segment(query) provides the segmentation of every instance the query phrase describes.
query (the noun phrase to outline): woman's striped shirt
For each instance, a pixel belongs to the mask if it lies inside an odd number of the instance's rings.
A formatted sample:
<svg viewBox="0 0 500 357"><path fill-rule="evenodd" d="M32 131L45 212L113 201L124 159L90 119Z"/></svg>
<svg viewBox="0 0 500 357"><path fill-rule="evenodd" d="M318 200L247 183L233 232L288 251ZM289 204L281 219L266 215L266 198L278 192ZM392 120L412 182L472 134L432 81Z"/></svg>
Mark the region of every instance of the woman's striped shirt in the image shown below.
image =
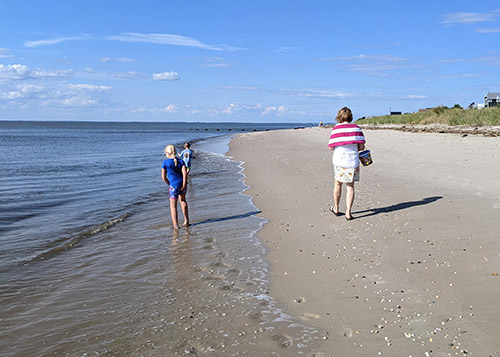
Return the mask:
<svg viewBox="0 0 500 357"><path fill-rule="evenodd" d="M355 124L347 123L340 123L336 125L332 130L328 144L329 147L341 146L343 145L354 144L365 143L364 135L360 127Z"/></svg>

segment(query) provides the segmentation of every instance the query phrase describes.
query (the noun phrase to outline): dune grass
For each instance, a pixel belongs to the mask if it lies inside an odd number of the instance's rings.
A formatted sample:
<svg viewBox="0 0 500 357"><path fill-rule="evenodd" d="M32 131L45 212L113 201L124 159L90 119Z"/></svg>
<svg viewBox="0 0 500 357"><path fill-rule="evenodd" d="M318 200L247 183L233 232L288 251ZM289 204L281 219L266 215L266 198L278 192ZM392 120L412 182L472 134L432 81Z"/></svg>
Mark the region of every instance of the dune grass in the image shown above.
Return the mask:
<svg viewBox="0 0 500 357"><path fill-rule="evenodd" d="M359 119L355 122L358 124L431 124L444 124L454 126L460 125L473 126L496 126L500 125L500 107L481 109L473 109L467 110L459 108L455 108L449 109L445 107L438 107L426 112L416 113L411 113L400 115L391 115Z"/></svg>

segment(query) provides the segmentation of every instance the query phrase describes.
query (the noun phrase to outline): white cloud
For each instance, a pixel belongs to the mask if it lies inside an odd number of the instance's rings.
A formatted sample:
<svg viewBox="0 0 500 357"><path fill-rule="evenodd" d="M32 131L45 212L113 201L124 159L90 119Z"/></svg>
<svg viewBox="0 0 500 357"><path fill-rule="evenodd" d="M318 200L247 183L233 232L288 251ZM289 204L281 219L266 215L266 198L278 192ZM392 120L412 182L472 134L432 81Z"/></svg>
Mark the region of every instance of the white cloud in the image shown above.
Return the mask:
<svg viewBox="0 0 500 357"><path fill-rule="evenodd" d="M6 48L0 48L0 58L10 58L14 57L14 56L10 54L10 49Z"/></svg>
<svg viewBox="0 0 500 357"><path fill-rule="evenodd" d="M4 79L19 80L33 78L46 78L67 77L73 74L73 70L62 70L48 71L41 69L30 70L28 66L19 64L10 65L6 65L0 64L0 79Z"/></svg>
<svg viewBox="0 0 500 357"><path fill-rule="evenodd" d="M108 39L112 40L130 42L138 42L168 45L182 46L199 48L218 51L235 51L242 49L226 45L211 45L203 43L201 41L185 36L173 34L158 34L154 33L150 34L136 33L126 33L116 36L109 36Z"/></svg>
<svg viewBox="0 0 500 357"><path fill-rule="evenodd" d="M170 81L178 80L180 79L180 75L176 72L164 72L162 73L154 73L152 77L153 80Z"/></svg>
<svg viewBox="0 0 500 357"><path fill-rule="evenodd" d="M283 105L278 107L272 106L264 108L264 110L262 113L262 115L266 115L273 114L281 115L285 114L286 110L285 105L284 107Z"/></svg>
<svg viewBox="0 0 500 357"><path fill-rule="evenodd" d="M172 113L176 113L178 111L178 107L176 105L172 104L169 105L163 109L163 112Z"/></svg>
<svg viewBox="0 0 500 357"><path fill-rule="evenodd" d="M242 108L239 104L235 103L231 103L228 107L222 110L222 114L231 115L241 111L242 109Z"/></svg>
<svg viewBox="0 0 500 357"><path fill-rule="evenodd" d="M15 89L10 91L4 92L0 92L0 99L7 100L16 100L30 98L39 94L43 92L46 89L43 87L30 84L18 84Z"/></svg>
<svg viewBox="0 0 500 357"><path fill-rule="evenodd" d="M82 40L83 39L88 38L88 36L75 36L73 37L62 37L43 40L33 41L28 41L24 43L25 48L26 47L33 48L42 46L53 45L65 42L72 41Z"/></svg>
<svg viewBox="0 0 500 357"><path fill-rule="evenodd" d="M100 63L101 62L105 63L111 61L111 58L109 57L104 57L100 59Z"/></svg>
<svg viewBox="0 0 500 357"><path fill-rule="evenodd" d="M29 70L27 66L18 64L10 65L6 65L0 64L0 79L22 79L29 78Z"/></svg>
<svg viewBox="0 0 500 357"><path fill-rule="evenodd" d="M458 12L450 13L446 14L443 21L441 23L446 25L459 24L464 24L468 25L482 22L495 21L500 14L500 10L494 10L487 13Z"/></svg>

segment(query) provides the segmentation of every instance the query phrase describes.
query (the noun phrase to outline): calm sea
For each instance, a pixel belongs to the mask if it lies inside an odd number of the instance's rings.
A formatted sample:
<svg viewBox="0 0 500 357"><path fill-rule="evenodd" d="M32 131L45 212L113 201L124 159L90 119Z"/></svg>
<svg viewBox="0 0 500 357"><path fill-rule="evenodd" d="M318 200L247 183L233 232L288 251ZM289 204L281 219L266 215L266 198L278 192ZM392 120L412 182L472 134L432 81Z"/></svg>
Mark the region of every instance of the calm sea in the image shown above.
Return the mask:
<svg viewBox="0 0 500 357"><path fill-rule="evenodd" d="M0 120L0 354L5 355L169 355L196 354L231 355L272 351L289 346L287 351L297 353L308 349L317 338L317 332L294 321L267 294L267 263L264 258L265 250L254 234L263 223L249 197L241 193L245 190L240 166L225 155L231 135L243 132L292 128L299 124L171 123L12 122ZM171 229L167 189L160 176L164 147L168 144L180 145L189 140L195 153L187 194L192 226L175 231ZM286 339L294 335L293 347Z"/></svg>

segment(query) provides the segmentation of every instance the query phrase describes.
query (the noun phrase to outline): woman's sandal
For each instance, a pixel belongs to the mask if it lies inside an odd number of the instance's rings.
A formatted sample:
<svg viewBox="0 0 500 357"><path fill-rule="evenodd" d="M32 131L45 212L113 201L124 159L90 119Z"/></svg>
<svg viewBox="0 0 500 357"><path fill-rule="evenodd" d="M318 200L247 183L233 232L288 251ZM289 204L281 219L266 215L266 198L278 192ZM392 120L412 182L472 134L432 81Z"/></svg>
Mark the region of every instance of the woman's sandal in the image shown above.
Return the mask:
<svg viewBox="0 0 500 357"><path fill-rule="evenodd" d="M345 218L347 218L345 219L349 221L354 219L354 217L352 215L348 217L346 214Z"/></svg>
<svg viewBox="0 0 500 357"><path fill-rule="evenodd" d="M335 206L330 206L329 210L336 216L339 216L340 214L340 212L335 212L334 207Z"/></svg>

